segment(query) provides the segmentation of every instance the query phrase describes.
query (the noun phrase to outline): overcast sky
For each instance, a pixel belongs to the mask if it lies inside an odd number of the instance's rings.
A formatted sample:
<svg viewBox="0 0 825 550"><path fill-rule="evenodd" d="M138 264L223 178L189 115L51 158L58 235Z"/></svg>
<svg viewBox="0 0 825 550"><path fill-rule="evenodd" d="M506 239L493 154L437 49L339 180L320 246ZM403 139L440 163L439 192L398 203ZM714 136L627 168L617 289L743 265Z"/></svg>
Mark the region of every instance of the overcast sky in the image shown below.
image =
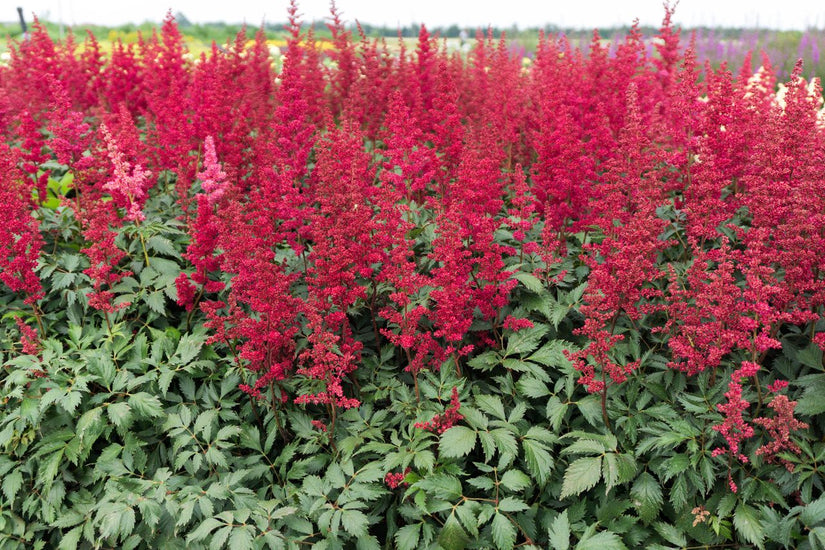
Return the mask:
<svg viewBox="0 0 825 550"><path fill-rule="evenodd" d="M563 27L597 28L629 24L637 17L643 25L661 23L663 0L418 0L414 1L374 0L338 0L337 4L346 20L397 27L414 23L424 23L432 27L456 24L473 28L491 26L507 27L515 24L522 28L550 23ZM261 21L278 22L286 20L287 0L105 0L15 0L1 3L6 13L0 19L8 21L16 19L15 6L22 6L28 20L33 12L46 19L63 22L68 25L86 23L113 25L129 22L160 21L168 10L183 13L191 22L245 22L257 26ZM825 3L818 0L681 0L676 11L675 22L684 27L701 25L798 29L825 27ZM329 0L301 0L298 5L306 21L320 19L328 15Z"/></svg>

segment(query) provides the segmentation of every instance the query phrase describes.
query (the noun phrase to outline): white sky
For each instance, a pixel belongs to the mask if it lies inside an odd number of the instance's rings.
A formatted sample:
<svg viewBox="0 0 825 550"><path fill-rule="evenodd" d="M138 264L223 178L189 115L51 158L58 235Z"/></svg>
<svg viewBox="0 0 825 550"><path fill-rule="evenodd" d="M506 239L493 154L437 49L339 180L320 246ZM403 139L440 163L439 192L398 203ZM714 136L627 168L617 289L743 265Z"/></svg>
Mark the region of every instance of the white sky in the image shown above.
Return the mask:
<svg viewBox="0 0 825 550"><path fill-rule="evenodd" d="M515 24L522 28L550 23L563 27L595 28L629 24L637 17L642 24L659 25L663 14L663 0L409 0L402 2L391 0L336 0L345 20L393 26L423 23L433 27L454 24L473 28L491 26L507 27ZM245 22L257 26L261 21L280 22L286 19L287 0L42 0L16 0L0 3L3 7L0 21L16 20L16 6L22 6L28 21L34 12L45 19L63 22L68 25L86 23L113 25L129 22L160 21L169 9L183 13L192 22ZM681 0L676 11L675 22L684 27L701 25L798 29L825 27L825 3L818 0ZM299 0L299 8L306 22L328 16L329 0Z"/></svg>

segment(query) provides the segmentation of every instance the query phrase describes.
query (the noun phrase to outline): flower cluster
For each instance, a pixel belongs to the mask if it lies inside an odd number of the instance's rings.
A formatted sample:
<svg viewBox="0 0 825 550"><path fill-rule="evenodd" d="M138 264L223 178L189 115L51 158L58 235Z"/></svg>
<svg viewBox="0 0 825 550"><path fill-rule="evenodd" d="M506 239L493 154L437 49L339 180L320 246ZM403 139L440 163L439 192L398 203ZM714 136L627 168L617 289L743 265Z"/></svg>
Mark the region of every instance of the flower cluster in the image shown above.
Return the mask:
<svg viewBox="0 0 825 550"><path fill-rule="evenodd" d="M454 426L456 422L461 421L464 417L458 412L461 405L459 399L457 387L453 387L451 395L450 405L447 408L444 413L434 415L432 419L428 421L415 423L414 427L426 430L436 434L442 434L448 429Z"/></svg>

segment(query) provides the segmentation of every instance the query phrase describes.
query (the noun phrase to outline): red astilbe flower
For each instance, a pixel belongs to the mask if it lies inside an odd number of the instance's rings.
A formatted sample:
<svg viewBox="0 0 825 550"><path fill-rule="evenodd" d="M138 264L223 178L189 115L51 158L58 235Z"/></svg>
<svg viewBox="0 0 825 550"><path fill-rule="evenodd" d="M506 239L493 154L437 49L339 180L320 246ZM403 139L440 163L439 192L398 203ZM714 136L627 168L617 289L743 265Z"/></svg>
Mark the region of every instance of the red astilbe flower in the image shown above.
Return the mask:
<svg viewBox="0 0 825 550"><path fill-rule="evenodd" d="M401 485L407 486L410 484L403 481L407 474L411 472L411 468L407 467L404 472L400 472L396 473L388 472L385 476L384 480L386 485L391 489L395 489Z"/></svg>
<svg viewBox="0 0 825 550"><path fill-rule="evenodd" d="M53 138L48 142L60 163L69 166L74 170L81 170L82 166L77 165L82 162L83 152L89 147L90 137L90 125L84 121L83 113L73 110L67 93L64 88L64 83L55 79L49 74L47 80L53 95L52 107L53 111L50 115L48 126L49 131L53 133Z"/></svg>
<svg viewBox="0 0 825 550"><path fill-rule="evenodd" d="M40 131L40 124L29 111L24 110L16 115L16 120L18 121L17 132L22 142L19 150L22 171L31 177L38 197L38 202L43 203L48 199L47 188L49 177L49 171L45 170L38 174L41 169L41 165L50 159L47 147L47 141Z"/></svg>
<svg viewBox="0 0 825 550"><path fill-rule="evenodd" d="M31 196L31 187L17 177L20 173L17 169L18 155L4 144L0 144L0 280L14 292L22 292L25 296L24 302L32 306L45 295L39 278L35 272L43 243L37 219L31 215L34 205Z"/></svg>
<svg viewBox="0 0 825 550"><path fill-rule="evenodd" d="M226 286L221 282L209 279L209 273L220 269L221 256L215 254L221 230L221 221L216 215L215 210L226 192L228 185L227 176L217 159L212 136L207 136L204 146L204 154L203 171L197 174L203 193L199 194L196 199L198 204L197 215L190 223L190 242L184 255L195 267L196 271L190 276L182 272L175 281L178 296L177 303L185 307L188 311L193 308L197 290L193 282L200 286L203 292L218 292Z"/></svg>
<svg viewBox="0 0 825 550"><path fill-rule="evenodd" d="M94 291L88 294L89 304L92 308L109 313L113 313L130 305L127 301L117 304L113 304L114 294L103 287L111 288L125 277L132 274L128 271L118 271L117 267L120 261L128 255L116 246L115 241L117 234L112 228L120 225L121 221L116 211L104 201L97 201L85 210L83 235L87 242L93 243L88 247L79 250L88 256L91 265L83 272L91 278Z"/></svg>
<svg viewBox="0 0 825 550"><path fill-rule="evenodd" d="M749 361L743 361L740 368L733 372L726 394L727 403L717 405L718 410L723 413L724 419L722 423L711 427L723 436L727 444L727 449L719 447L712 451L712 456L729 455L735 459L747 464L748 458L740 450L741 442L753 436L754 432L753 427L744 419L743 414L750 404L747 400L742 397L742 380L755 376L760 368L759 364ZM735 486L731 480L733 492Z"/></svg>
<svg viewBox="0 0 825 550"><path fill-rule="evenodd" d="M794 472L794 464L778 455L783 452L789 452L797 455L801 453L800 447L790 439L792 431L808 429L809 425L793 417L794 410L797 405L797 401L790 401L787 396L778 393L789 384L785 381L778 380L767 388L772 392L777 393L767 405L776 413L772 418L762 417L755 418L753 422L766 430L770 436L771 441L759 447L756 452L756 456L764 456L767 463L780 463L790 472Z"/></svg>
<svg viewBox="0 0 825 550"><path fill-rule="evenodd" d="M463 420L464 417L459 412L461 404L459 399L457 386L452 388L450 404L447 408L444 413L434 415L432 419L426 422L415 423L414 427L426 430L439 435L443 433L448 429L454 426L456 422Z"/></svg>
<svg viewBox="0 0 825 550"><path fill-rule="evenodd" d="M585 245L583 253L585 261L591 270L581 312L585 317L584 325L575 332L587 337L588 342L583 350L569 355L576 369L582 373L579 382L586 385L589 392L606 392L608 379L614 383L621 383L639 366L638 360L620 364L611 357L611 350L625 337L613 331L623 315L633 323L637 322L645 311L641 304L657 295L650 284L663 276L657 265L659 253L671 243L659 238L667 224L656 216L656 207L664 201L657 170L658 156L644 131L636 98L636 87L631 85L628 92L627 122L620 135L618 154L609 161L599 196L591 200L593 211L600 214L598 225L605 236L601 243ZM597 369L601 371L601 380L597 375Z"/></svg>
<svg viewBox="0 0 825 550"><path fill-rule="evenodd" d="M19 317L15 317L15 321L20 332L21 336L20 342L22 346L22 353L30 355L39 355L41 348L40 339L36 329L29 326Z"/></svg>

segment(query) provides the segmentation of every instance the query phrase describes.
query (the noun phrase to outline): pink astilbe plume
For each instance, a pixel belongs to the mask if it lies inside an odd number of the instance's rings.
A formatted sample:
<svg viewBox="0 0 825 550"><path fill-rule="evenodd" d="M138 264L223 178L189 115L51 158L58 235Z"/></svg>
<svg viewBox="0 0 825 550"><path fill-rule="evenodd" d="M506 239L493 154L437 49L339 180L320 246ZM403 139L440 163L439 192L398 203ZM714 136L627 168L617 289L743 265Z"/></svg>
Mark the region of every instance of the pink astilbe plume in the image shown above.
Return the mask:
<svg viewBox="0 0 825 550"><path fill-rule="evenodd" d="M771 400L767 406L775 412L774 417L759 417L754 419L754 424L761 426L767 431L770 438L769 442L759 447L756 452L756 456L763 456L768 463L781 463L790 473L795 470L794 464L785 458L781 457L779 453L786 452L799 455L801 451L800 447L790 438L792 432L799 430L804 430L808 428L808 424L800 421L793 416L797 402L789 400L787 396L778 393L788 385L787 381L777 380L774 384L768 387L769 391L777 394Z"/></svg>
<svg viewBox="0 0 825 550"><path fill-rule="evenodd" d="M144 169L138 164L133 167L126 161L110 131L106 126L102 124L101 129L107 148L107 152L114 168L113 179L102 186L111 192L116 204L125 208L125 219L129 221L138 222L146 220L142 210L146 199L148 189L152 184L150 178L151 172Z"/></svg>
<svg viewBox="0 0 825 550"><path fill-rule="evenodd" d="M214 142L212 136L207 136L204 142L203 170L197 174L197 178L201 181L201 186L206 195L208 204L211 206L215 205L225 193L227 184L227 175L223 170L217 159Z"/></svg>

